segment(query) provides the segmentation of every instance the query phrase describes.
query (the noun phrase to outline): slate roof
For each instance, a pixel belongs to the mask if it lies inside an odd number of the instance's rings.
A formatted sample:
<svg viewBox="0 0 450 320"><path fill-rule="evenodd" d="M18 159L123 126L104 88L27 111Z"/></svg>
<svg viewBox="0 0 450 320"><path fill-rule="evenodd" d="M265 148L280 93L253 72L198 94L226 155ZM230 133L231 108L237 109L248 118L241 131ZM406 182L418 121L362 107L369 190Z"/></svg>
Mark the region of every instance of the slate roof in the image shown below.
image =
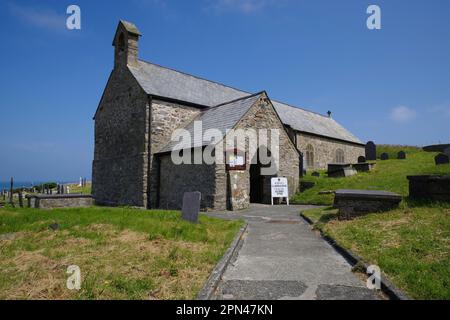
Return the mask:
<svg viewBox="0 0 450 320"><path fill-rule="evenodd" d="M211 141L203 141L203 134L210 129L218 129L222 134L222 138L224 137L228 130L233 129L235 126L251 107L260 97L264 93L259 93L252 95L220 105L203 110L200 115L195 118L191 123L183 128L188 131L193 139L190 145L188 144L181 146L177 146L178 142L170 142L161 149L159 153L169 152L173 150L179 150L210 145ZM202 121L202 132L199 132L196 136L194 133L194 125L196 121ZM220 141L213 141L214 144Z"/></svg>
<svg viewBox="0 0 450 320"><path fill-rule="evenodd" d="M215 82L207 80L151 63L140 60L138 67L128 66L131 72L147 94L188 102L208 107L212 107L238 99L249 96L250 93L243 91ZM283 123L290 126L296 130L355 143L362 144L360 140L339 124L334 119L309 111L272 100L272 102Z"/></svg>

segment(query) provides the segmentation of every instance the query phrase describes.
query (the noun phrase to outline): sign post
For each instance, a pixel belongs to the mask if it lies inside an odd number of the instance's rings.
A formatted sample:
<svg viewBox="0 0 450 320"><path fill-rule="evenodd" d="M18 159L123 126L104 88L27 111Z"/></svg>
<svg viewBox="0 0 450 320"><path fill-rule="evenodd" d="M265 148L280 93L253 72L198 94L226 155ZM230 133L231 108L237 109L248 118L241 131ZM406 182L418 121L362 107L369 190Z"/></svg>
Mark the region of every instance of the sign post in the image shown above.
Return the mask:
<svg viewBox="0 0 450 320"><path fill-rule="evenodd" d="M288 182L287 178L279 177L275 178L271 178L271 203L273 207L274 203L273 199L276 198L286 198L288 207L289 205L289 197L288 186Z"/></svg>

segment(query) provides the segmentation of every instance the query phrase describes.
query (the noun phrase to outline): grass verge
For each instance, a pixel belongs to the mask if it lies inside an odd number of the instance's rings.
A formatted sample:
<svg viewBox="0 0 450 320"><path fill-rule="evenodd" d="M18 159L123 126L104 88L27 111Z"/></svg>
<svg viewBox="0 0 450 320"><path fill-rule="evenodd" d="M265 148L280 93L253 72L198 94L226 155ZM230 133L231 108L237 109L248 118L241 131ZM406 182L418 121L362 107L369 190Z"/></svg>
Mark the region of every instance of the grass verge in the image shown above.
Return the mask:
<svg viewBox="0 0 450 320"><path fill-rule="evenodd" d="M194 225L181 220L179 211L146 211L137 209L92 207L88 208L46 210L4 208L0 209L0 282L0 299L193 299L201 289L209 274L228 248L238 230L242 225L242 221L227 221L201 216L199 224ZM82 286L80 291L71 291L66 288L67 267L71 265L77 265L81 268ZM55 231L49 230L49 224L59 224L59 229Z"/></svg>

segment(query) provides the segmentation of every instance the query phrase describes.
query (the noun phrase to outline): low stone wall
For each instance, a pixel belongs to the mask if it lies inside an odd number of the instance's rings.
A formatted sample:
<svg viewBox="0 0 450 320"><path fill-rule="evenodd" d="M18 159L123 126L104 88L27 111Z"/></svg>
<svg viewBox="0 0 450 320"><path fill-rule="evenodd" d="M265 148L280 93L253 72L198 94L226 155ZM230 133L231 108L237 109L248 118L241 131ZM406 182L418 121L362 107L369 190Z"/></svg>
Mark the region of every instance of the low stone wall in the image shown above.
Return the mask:
<svg viewBox="0 0 450 320"><path fill-rule="evenodd" d="M65 194L67 195L27 195L26 197L28 201L28 207L32 208L47 209L58 208L81 207L89 207L93 205L94 201L91 195Z"/></svg>
<svg viewBox="0 0 450 320"><path fill-rule="evenodd" d="M450 202L450 176L436 176L425 175L421 176L408 176L409 184L409 197L414 200L426 200L437 201Z"/></svg>
<svg viewBox="0 0 450 320"><path fill-rule="evenodd" d="M355 217L367 214L388 211L397 208L402 199L400 195L390 192L384 191L362 190L337 190L335 193L334 207L339 209L339 220L349 220Z"/></svg>

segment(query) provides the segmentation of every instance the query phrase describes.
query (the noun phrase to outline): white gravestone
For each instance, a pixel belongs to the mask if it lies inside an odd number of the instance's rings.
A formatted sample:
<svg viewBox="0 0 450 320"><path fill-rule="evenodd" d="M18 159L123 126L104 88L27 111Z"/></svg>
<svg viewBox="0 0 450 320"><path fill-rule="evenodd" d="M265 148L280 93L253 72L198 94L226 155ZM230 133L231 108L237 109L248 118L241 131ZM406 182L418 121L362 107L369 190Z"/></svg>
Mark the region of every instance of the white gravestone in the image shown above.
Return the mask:
<svg viewBox="0 0 450 320"><path fill-rule="evenodd" d="M273 206L274 204L273 198L286 198L288 207L289 205L289 199L288 182L287 178L279 177L275 178L271 178L271 202Z"/></svg>

